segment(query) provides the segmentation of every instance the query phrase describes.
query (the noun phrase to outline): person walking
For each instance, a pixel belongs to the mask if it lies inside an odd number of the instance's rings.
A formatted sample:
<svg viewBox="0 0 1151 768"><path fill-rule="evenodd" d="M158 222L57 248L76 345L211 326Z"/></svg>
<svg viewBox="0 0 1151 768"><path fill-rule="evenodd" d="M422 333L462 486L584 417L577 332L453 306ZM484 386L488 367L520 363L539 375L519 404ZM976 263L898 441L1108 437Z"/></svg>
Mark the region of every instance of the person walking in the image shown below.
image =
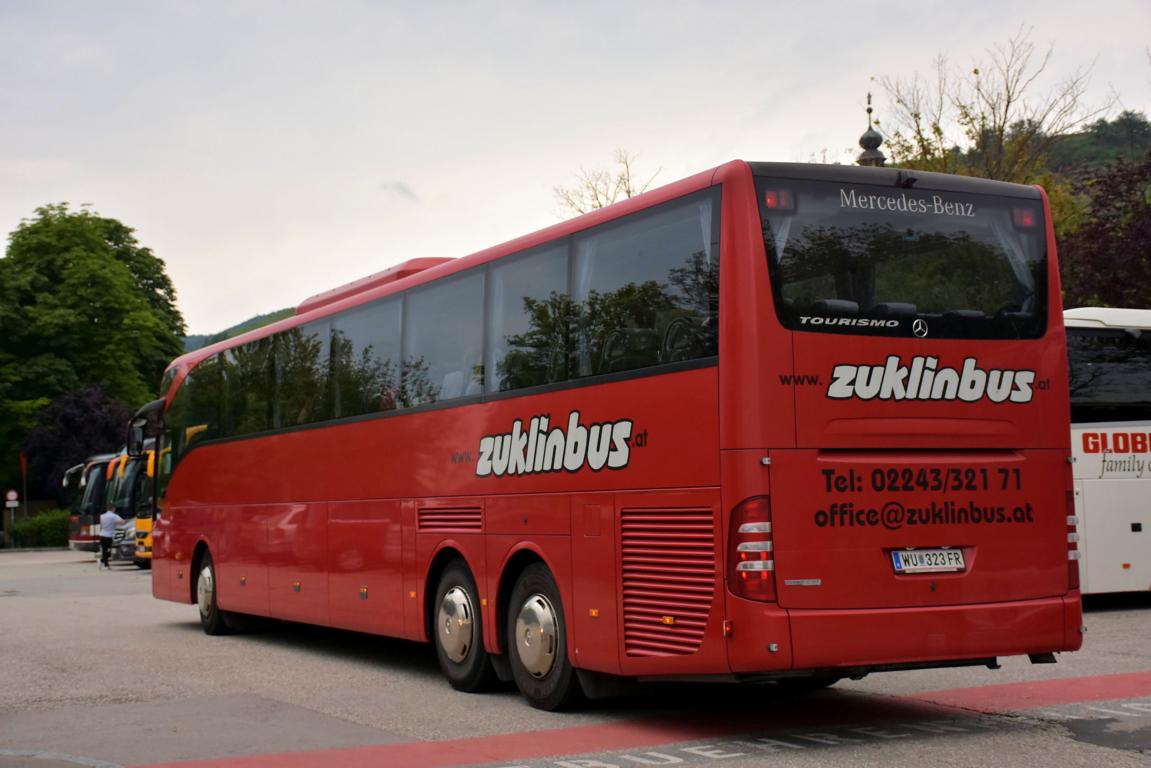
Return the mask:
<svg viewBox="0 0 1151 768"><path fill-rule="evenodd" d="M126 520L118 515L113 509L109 508L100 516L100 534L99 538L101 557L99 566L102 571L110 568L109 559L114 538L118 527L125 524Z"/></svg>

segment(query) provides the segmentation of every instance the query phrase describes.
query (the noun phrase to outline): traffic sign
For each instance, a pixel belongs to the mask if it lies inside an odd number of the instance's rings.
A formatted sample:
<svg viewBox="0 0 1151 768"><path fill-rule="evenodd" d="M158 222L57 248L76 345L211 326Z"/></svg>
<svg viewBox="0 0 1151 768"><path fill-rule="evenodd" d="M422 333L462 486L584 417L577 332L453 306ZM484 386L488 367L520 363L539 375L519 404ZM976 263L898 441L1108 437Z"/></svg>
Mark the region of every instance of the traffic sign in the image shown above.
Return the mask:
<svg viewBox="0 0 1151 768"><path fill-rule="evenodd" d="M19 497L18 491L11 489L6 492L5 497L6 501L11 502L17 501Z"/></svg>

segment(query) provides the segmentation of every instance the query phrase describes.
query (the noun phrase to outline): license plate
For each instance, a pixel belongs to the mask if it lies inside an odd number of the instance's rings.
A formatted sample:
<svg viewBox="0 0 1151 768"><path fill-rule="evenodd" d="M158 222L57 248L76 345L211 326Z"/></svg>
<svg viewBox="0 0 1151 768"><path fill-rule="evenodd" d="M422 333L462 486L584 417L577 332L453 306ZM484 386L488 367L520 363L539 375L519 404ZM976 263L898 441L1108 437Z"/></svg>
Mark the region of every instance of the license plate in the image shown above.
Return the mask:
<svg viewBox="0 0 1151 768"><path fill-rule="evenodd" d="M894 569L896 573L955 572L965 570L965 562L962 550L956 549L917 549L913 550L895 550L891 552Z"/></svg>

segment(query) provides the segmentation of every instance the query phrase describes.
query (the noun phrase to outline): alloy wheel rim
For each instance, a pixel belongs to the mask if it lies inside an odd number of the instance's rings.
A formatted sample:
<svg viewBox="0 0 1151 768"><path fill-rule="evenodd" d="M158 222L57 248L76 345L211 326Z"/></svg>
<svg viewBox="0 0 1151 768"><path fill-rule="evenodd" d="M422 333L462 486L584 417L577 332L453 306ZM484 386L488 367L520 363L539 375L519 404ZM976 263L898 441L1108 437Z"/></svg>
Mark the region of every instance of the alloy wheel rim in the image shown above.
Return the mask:
<svg viewBox="0 0 1151 768"><path fill-rule="evenodd" d="M214 591L214 579L212 570L210 566L206 566L201 570L197 584L197 600L201 616L207 617L211 613Z"/></svg>
<svg viewBox="0 0 1151 768"><path fill-rule="evenodd" d="M446 656L454 663L459 663L466 659L474 643L474 612L470 596L461 586L454 586L443 595L437 614L437 632L440 645Z"/></svg>
<svg viewBox="0 0 1151 768"><path fill-rule="evenodd" d="M536 593L527 598L522 605L516 620L515 631L515 640L518 657L526 670L533 678L540 679L546 677L555 666L558 643L558 614L550 601L544 594Z"/></svg>

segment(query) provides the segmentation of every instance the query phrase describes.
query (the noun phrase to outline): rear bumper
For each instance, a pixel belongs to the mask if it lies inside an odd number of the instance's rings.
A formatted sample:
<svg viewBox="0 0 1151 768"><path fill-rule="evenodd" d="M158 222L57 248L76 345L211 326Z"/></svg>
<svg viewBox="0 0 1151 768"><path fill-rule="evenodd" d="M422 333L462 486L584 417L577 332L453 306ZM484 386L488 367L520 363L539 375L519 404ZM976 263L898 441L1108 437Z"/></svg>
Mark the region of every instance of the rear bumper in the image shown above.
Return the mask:
<svg viewBox="0 0 1151 768"><path fill-rule="evenodd" d="M152 544L150 531L142 531L137 528L135 543L135 558L138 560L150 560L152 557Z"/></svg>
<svg viewBox="0 0 1151 768"><path fill-rule="evenodd" d="M1078 591L1061 597L999 603L913 608L853 610L786 610L790 626L792 669L860 668L906 665L944 665L953 661L1078 650L1082 643L1082 610ZM732 671L748 673L780 669L780 654L767 652L761 643L741 643L736 632L729 647Z"/></svg>

